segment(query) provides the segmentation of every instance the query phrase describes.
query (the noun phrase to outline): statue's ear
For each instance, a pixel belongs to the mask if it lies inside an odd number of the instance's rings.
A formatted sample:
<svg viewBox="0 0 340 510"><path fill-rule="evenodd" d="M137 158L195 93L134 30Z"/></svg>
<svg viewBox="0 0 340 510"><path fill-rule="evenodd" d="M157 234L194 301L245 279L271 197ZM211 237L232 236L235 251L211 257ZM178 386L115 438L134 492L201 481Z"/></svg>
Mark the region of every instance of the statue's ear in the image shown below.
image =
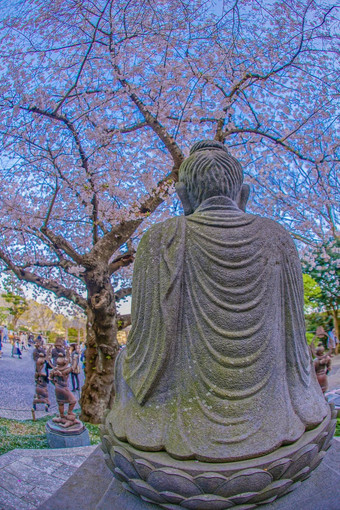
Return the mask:
<svg viewBox="0 0 340 510"><path fill-rule="evenodd" d="M247 202L249 198L250 192L250 186L247 184L243 184L239 193L237 200L238 207L243 211L245 212Z"/></svg>
<svg viewBox="0 0 340 510"><path fill-rule="evenodd" d="M181 201L183 207L184 213L186 216L191 214L194 212L191 204L185 184L181 182L179 182L175 184L176 191Z"/></svg>

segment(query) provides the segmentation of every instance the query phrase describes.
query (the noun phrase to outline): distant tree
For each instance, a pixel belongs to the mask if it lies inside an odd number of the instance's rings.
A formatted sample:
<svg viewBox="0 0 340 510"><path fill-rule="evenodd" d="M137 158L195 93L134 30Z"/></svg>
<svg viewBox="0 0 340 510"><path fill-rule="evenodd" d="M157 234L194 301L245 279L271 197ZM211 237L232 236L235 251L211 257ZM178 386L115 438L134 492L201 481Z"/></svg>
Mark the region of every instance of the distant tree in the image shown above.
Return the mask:
<svg viewBox="0 0 340 510"><path fill-rule="evenodd" d="M8 307L3 307L3 312L7 312L11 319L11 323L13 330L17 329L18 322L20 318L25 312L29 306L24 293L21 285L17 278L10 274L2 282L5 292L1 294L2 297L8 305Z"/></svg>
<svg viewBox="0 0 340 510"><path fill-rule="evenodd" d="M86 383L81 396L82 418L98 423L113 398L114 359L118 351L116 302L130 292L129 271L140 235L151 223L179 211L179 203L172 193L179 167L192 144L201 138L214 138L225 144L242 163L248 180L255 188L249 209L280 219L297 238L305 242L323 239L334 232L336 221L334 207L337 197L336 167L339 160L336 127L339 71L337 63L337 8L333 2L322 0L255 0L228 0L217 3L200 0L165 0L141 2L137 0L18 0L10 16L3 20L0 35L0 188L2 212L0 222L2 268L79 306L87 315Z"/></svg>
<svg viewBox="0 0 340 510"><path fill-rule="evenodd" d="M305 312L310 312L319 306L319 301L318 301L321 296L321 290L317 282L307 273L303 274L304 296L304 304Z"/></svg>
<svg viewBox="0 0 340 510"><path fill-rule="evenodd" d="M0 306L0 324L6 323L8 318L8 307Z"/></svg>
<svg viewBox="0 0 340 510"><path fill-rule="evenodd" d="M320 292L313 295L312 300L321 308L332 313L334 327L338 337L339 333L339 318L340 296L340 238L338 237L317 248L311 252L309 261L305 261L305 269L313 280L315 281L320 290Z"/></svg>
<svg viewBox="0 0 340 510"><path fill-rule="evenodd" d="M40 332L46 334L46 332L52 329L56 320L56 315L51 308L46 305L37 302L33 300L29 300L27 309L20 319L20 322L24 324L31 330L34 332Z"/></svg>

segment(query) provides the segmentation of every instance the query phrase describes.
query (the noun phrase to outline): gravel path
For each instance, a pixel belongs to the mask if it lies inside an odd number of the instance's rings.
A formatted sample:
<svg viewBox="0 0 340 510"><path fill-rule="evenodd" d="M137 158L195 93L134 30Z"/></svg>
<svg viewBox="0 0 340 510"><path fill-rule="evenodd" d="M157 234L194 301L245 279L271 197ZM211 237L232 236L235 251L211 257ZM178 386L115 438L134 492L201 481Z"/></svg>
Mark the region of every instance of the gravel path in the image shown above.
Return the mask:
<svg viewBox="0 0 340 510"><path fill-rule="evenodd" d="M3 355L0 361L0 417L7 418L11 418L21 420L32 419L32 414L31 412L35 387L34 380L34 374L35 368L33 358L32 360L33 346L26 351L23 351L22 360L16 356L11 358L11 346L8 342L3 345ZM49 383L49 394L51 405L49 413L45 413L43 404L37 404L36 419L49 414L56 414L57 408L55 397L54 386ZM80 387L84 381L83 372L80 375ZM76 398L80 399L80 392L75 392Z"/></svg>

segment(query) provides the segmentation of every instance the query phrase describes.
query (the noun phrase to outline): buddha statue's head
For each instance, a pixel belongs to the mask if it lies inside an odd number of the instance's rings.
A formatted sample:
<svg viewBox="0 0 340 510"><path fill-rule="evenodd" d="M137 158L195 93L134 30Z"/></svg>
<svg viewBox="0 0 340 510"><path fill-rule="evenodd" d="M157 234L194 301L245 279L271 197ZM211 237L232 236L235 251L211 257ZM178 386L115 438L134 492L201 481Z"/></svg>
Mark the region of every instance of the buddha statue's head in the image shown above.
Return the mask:
<svg viewBox="0 0 340 510"><path fill-rule="evenodd" d="M212 197L220 196L224 196L228 197L237 203L240 208L244 210L249 194L249 186L243 184L243 170L238 160L229 154L225 146L220 142L213 140L205 140L195 143L192 147L190 151L189 157L184 160L179 170L179 181L176 186L176 190L182 202L185 214L190 214L205 200Z"/></svg>

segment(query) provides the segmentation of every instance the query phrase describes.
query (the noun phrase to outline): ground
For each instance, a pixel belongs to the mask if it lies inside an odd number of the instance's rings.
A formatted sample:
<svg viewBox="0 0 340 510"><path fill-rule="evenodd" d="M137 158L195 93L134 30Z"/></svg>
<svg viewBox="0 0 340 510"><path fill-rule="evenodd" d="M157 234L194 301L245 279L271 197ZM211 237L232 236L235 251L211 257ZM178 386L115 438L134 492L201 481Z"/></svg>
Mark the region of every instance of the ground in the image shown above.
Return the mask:
<svg viewBox="0 0 340 510"><path fill-rule="evenodd" d="M34 510L47 499L73 474L92 452L95 446L54 450L48 449L45 432L45 424L57 410L53 385L49 385L49 393L51 404L50 413L45 413L43 404L39 406L36 414L39 419L33 422L31 413L34 390L34 363L32 357L33 348L23 352L23 359L11 358L11 344L4 344L3 356L0 360L0 504L0 510ZM98 426L88 425L92 445L99 442ZM81 385L84 377L81 373Z"/></svg>
<svg viewBox="0 0 340 510"><path fill-rule="evenodd" d="M23 353L23 359L11 358L11 346L5 343L0 364L0 510L34 510L58 490L87 458L96 446L54 450L48 449L44 431L46 421L57 411L53 384L48 387L52 406L48 414L43 410L37 411L38 421L33 422L31 412L34 389L34 364L32 358L32 349ZM332 369L329 379L329 390L340 388L340 355L332 358ZM98 427L87 424L90 434L92 444L99 442ZM340 435L340 419L338 419L338 426L336 435ZM83 373L80 380L83 382Z"/></svg>
<svg viewBox="0 0 340 510"><path fill-rule="evenodd" d="M33 417L31 412L34 393L34 376L35 366L32 358L33 346L26 351L23 351L22 360L16 356L11 358L11 346L8 342L3 345L3 354L0 360L0 393L1 397L0 406L0 417L20 419L29 419ZM49 386L49 395L51 403L50 414L57 413L57 408L54 391L54 387L51 383ZM36 415L37 418L45 416L44 406L38 403ZM80 380L82 385L84 378L83 373L80 373ZM76 397L80 398L80 393L76 391Z"/></svg>

